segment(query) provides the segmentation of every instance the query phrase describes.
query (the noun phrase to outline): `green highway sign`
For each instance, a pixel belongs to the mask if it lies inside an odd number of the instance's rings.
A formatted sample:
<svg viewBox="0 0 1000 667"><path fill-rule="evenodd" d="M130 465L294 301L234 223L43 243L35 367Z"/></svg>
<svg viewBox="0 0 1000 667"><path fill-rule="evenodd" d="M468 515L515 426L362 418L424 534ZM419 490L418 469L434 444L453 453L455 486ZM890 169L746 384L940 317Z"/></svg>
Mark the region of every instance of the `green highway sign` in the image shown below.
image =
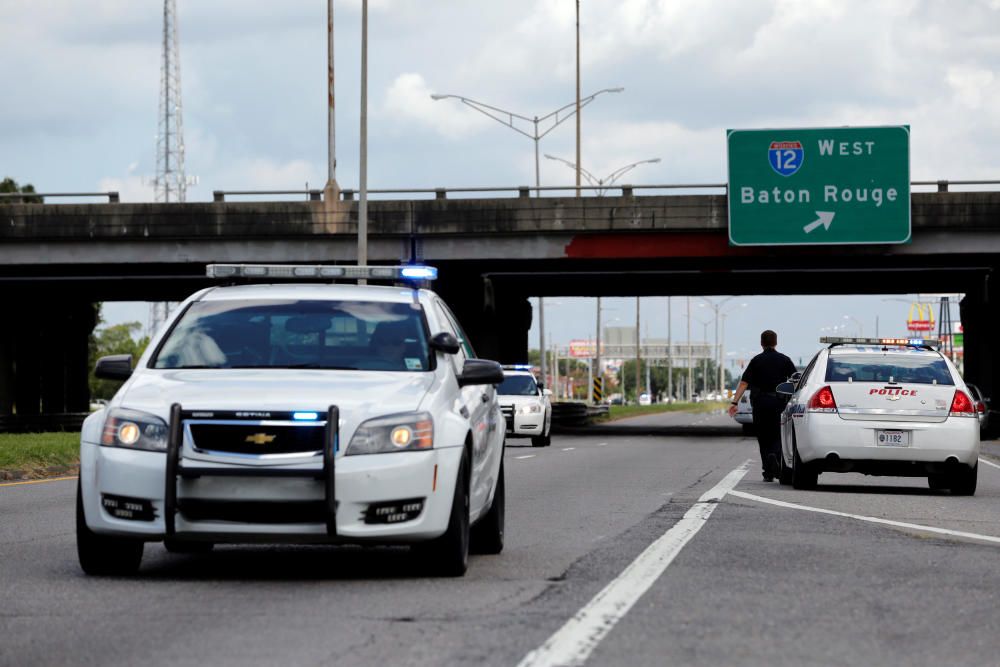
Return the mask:
<svg viewBox="0 0 1000 667"><path fill-rule="evenodd" d="M909 126L791 129L733 130L727 131L729 237L732 245L892 244L909 242L911 229L909 135Z"/></svg>

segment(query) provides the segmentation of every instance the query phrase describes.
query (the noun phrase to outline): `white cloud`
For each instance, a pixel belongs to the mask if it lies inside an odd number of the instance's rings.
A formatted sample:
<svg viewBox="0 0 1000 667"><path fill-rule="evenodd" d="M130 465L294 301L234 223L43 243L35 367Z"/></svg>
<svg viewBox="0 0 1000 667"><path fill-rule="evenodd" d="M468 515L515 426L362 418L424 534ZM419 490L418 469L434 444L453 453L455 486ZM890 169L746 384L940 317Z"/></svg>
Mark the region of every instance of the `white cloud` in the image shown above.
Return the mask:
<svg viewBox="0 0 1000 667"><path fill-rule="evenodd" d="M401 116L404 122L415 121L442 135L453 138L460 138L481 129L490 121L483 116L467 108L459 100L451 98L434 101L431 97L431 93L448 94L443 91L432 91L422 76L414 73L406 73L398 76L391 84L386 92L384 109L387 119L392 121L395 115Z"/></svg>

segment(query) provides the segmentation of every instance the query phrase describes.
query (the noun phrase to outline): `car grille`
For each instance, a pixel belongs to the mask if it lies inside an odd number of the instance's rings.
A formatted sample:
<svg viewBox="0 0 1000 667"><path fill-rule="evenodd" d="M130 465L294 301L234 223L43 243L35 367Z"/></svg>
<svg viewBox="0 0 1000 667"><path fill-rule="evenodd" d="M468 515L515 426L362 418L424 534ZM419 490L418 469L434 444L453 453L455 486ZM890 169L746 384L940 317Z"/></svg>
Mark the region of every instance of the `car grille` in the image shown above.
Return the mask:
<svg viewBox="0 0 1000 667"><path fill-rule="evenodd" d="M257 455L304 453L322 451L325 431L324 426L315 424L305 425L265 425L257 423L239 424L226 423L222 424L202 423L190 424L190 430L194 445L197 449L211 451Z"/></svg>

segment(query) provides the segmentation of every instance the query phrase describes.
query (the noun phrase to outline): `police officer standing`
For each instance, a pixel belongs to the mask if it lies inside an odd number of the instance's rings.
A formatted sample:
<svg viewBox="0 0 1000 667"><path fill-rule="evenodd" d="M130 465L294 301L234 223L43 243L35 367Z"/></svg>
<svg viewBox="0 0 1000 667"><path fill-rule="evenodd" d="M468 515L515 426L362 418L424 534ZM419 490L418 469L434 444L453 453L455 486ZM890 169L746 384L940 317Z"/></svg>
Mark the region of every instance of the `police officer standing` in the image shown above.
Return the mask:
<svg viewBox="0 0 1000 667"><path fill-rule="evenodd" d="M762 465L762 473L764 481L771 481L780 473L779 462L781 454L780 433L780 415L785 405L786 400L774 391L777 385L787 380L797 370L790 358L776 350L777 336L774 331L766 330L761 333L760 341L763 351L751 359L743 374L729 410L729 415L734 416L737 410L737 404L745 391L749 388L754 426L758 441Z"/></svg>

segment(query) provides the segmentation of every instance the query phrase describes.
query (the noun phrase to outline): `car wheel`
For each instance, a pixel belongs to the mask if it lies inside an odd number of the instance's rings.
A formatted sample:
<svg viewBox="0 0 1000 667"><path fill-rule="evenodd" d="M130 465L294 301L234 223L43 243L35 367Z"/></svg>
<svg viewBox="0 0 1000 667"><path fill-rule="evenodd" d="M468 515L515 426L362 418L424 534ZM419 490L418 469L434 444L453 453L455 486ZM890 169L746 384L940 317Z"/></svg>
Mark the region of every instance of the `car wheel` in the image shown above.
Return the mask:
<svg viewBox="0 0 1000 667"><path fill-rule="evenodd" d="M214 547L214 543L208 542L180 541L173 539L164 539L164 547L168 552L178 554L202 554L211 552Z"/></svg>
<svg viewBox="0 0 1000 667"><path fill-rule="evenodd" d="M505 482L504 465L501 460L498 478L492 504L488 512L471 530L471 536L470 548L474 554L498 554L502 552L504 544L505 516Z"/></svg>
<svg viewBox="0 0 1000 667"><path fill-rule="evenodd" d="M940 474L930 474L928 477L928 485L931 490L944 490L949 488L948 479L946 475Z"/></svg>
<svg viewBox="0 0 1000 667"><path fill-rule="evenodd" d="M531 437L532 447L545 447L550 446L551 442L551 436L547 434L546 435L534 436Z"/></svg>
<svg viewBox="0 0 1000 667"><path fill-rule="evenodd" d="M415 545L416 550L422 555L425 563L432 573L443 576L456 577L464 575L467 569L470 537L469 512L470 504L469 467L468 453L464 450L456 482L448 526L445 533L439 537L424 543Z"/></svg>
<svg viewBox="0 0 1000 667"><path fill-rule="evenodd" d="M78 481L76 508L76 530L78 558L82 569L87 575L108 576L122 576L134 574L139 568L143 554L144 544L141 540L106 536L95 533L87 526L83 506L81 485Z"/></svg>
<svg viewBox="0 0 1000 667"><path fill-rule="evenodd" d="M779 483L783 485L791 485L793 482L792 468L787 465L785 461L783 451L779 456Z"/></svg>
<svg viewBox="0 0 1000 667"><path fill-rule="evenodd" d="M791 474L791 481L793 488L800 490L811 490L816 488L818 481L818 473L810 466L802 462L798 452L796 440L793 433L793 464Z"/></svg>
<svg viewBox="0 0 1000 667"><path fill-rule="evenodd" d="M949 476L949 487L953 495L965 495L970 496L975 494L977 483L978 462L976 465L970 467L964 466Z"/></svg>

